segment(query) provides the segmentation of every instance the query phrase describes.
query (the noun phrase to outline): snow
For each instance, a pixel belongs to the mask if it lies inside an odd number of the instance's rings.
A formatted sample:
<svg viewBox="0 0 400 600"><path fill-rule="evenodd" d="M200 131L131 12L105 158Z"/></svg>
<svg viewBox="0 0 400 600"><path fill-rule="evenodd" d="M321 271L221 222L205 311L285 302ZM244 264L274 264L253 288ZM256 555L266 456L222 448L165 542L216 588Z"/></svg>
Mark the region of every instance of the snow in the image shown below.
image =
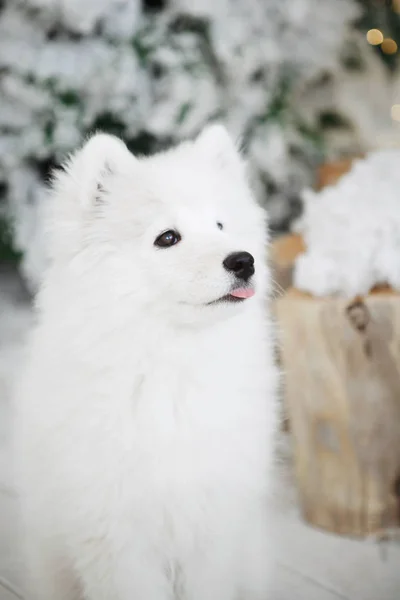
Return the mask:
<svg viewBox="0 0 400 600"><path fill-rule="evenodd" d="M338 66L339 51L358 9L352 0L310 0L170 0L162 10L150 13L142 8L145 3L138 0L5 0L0 9L0 69L4 75L0 81L0 183L7 184L9 213L16 221L16 242L25 253L23 271L32 285L36 285L46 259L40 227L40 210L44 183L38 172L41 162L61 160L65 154L76 147L84 136L111 114L122 136L133 143L143 131L157 142L174 141L196 134L206 122L217 117L224 121L234 136L242 138L254 173L256 191L261 202L269 206L271 224L282 227L291 214L292 200L303 186L310 182L317 149L305 138L295 117L297 106L289 107L288 90Z"/></svg>
<svg viewBox="0 0 400 600"><path fill-rule="evenodd" d="M365 159L355 161L353 168L334 185L317 192L308 190L303 193L304 212L297 228L304 238L306 250L296 261L294 273L294 286L316 296L337 295L351 297L368 293L375 285L388 284L395 290L400 291L400 149L389 149L370 153Z"/></svg>

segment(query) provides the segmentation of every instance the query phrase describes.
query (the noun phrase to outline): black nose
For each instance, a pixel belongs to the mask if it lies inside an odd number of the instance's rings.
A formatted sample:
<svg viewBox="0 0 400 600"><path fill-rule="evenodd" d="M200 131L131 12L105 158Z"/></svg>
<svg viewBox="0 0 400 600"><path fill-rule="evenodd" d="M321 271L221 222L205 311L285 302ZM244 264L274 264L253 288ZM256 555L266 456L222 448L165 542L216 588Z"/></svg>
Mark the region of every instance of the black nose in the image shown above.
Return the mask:
<svg viewBox="0 0 400 600"><path fill-rule="evenodd" d="M239 278L248 281L255 271L254 264L254 258L250 253L246 252L236 252L227 256L223 263L226 270L235 274Z"/></svg>

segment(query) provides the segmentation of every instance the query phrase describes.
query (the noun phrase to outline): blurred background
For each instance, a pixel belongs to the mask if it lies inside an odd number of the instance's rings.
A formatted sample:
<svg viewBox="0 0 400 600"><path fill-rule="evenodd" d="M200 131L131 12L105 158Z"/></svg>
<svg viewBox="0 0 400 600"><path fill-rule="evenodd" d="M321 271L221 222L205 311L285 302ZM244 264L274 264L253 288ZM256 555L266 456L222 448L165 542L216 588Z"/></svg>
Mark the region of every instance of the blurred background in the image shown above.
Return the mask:
<svg viewBox="0 0 400 600"><path fill-rule="evenodd" d="M300 194L302 189L315 183L318 165L398 144L400 112L400 1L394 0L1 0L0 9L0 258L19 260L26 282L34 288L44 264L40 209L45 184L51 169L92 130L105 130L123 137L133 152L147 154L187 136L195 135L208 120L223 120L235 137L240 137L252 168L259 201L268 207L273 231L285 231L301 211Z"/></svg>
<svg viewBox="0 0 400 600"><path fill-rule="evenodd" d="M121 136L133 153L147 155L198 133L208 121L223 121L248 158L257 199L267 208L273 236L274 309L281 334L278 355L285 377L280 438L280 473L272 523L277 543L277 582L273 600L394 600L400 597L400 393L400 168L400 0L0 0L0 600L21 599L19 558L15 536L15 494L11 474L11 382L18 377L25 340L32 322L32 299L46 264L43 209L50 172L93 131L101 130ZM379 549L385 541L386 555Z"/></svg>

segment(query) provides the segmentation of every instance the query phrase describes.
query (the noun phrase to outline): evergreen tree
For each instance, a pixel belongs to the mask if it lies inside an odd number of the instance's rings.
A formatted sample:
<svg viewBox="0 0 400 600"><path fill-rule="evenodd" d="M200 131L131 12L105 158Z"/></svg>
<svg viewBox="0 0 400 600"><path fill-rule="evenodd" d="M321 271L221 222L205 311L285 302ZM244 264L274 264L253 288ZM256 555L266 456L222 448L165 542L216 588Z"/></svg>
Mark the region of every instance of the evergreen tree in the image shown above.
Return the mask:
<svg viewBox="0 0 400 600"><path fill-rule="evenodd" d="M3 0L0 15L0 185L4 191L3 213L15 221L13 248L24 253L22 268L32 283L36 281L45 261L40 226L44 184L52 168L90 132L99 129L121 135L133 152L145 154L197 133L206 122L217 118L224 121L234 136L240 137L253 171L256 191L261 202L268 205L272 226L277 230L285 229L298 210L298 192L312 181L315 165L324 155L323 128L318 120L312 122L302 118L295 91L336 69L343 43L358 12L354 0L179 0Z"/></svg>

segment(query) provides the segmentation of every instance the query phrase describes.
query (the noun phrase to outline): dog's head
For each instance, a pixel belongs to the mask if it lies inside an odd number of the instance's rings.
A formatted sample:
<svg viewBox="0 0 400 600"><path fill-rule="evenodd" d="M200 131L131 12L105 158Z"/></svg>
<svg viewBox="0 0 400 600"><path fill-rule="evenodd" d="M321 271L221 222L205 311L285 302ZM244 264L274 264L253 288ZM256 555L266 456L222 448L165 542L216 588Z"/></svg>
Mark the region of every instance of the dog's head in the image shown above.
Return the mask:
<svg viewBox="0 0 400 600"><path fill-rule="evenodd" d="M254 295L263 295L267 284L264 250L267 236L263 210L254 201L249 188L242 159L224 128L218 125L211 125L194 141L184 143L168 151L146 158L135 158L119 139L103 134L96 134L70 160L63 171L55 178L53 203L53 260L69 268L73 267L92 282L138 302L186 319L193 319L200 310L215 314L231 314L252 301Z"/></svg>

